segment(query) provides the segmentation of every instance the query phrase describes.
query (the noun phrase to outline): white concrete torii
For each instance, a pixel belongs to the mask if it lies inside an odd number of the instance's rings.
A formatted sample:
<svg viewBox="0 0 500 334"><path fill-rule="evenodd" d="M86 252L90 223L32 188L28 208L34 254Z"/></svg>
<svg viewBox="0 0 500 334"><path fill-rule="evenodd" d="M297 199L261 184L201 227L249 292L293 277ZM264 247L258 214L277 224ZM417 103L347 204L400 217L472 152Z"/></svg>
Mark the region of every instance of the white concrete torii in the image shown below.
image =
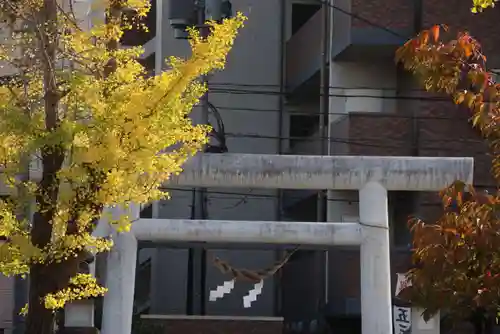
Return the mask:
<svg viewBox="0 0 500 334"><path fill-rule="evenodd" d="M256 222L234 221L151 219L141 219L133 225L131 233L114 234L115 246L108 256L106 272L108 292L104 298L102 334L131 334L137 251L137 241L201 241L210 242L292 244L333 246L340 245L359 245L361 249L361 296L362 330L364 334L392 334L392 306L390 264L390 251L387 190L430 191L439 190L458 179L471 184L473 175L473 158L375 157L351 156L301 156L234 154L206 154L195 157L184 166L184 172L169 183L185 186L226 187L250 187L255 188L359 190L359 223ZM134 217L139 219L139 209L135 208Z"/></svg>

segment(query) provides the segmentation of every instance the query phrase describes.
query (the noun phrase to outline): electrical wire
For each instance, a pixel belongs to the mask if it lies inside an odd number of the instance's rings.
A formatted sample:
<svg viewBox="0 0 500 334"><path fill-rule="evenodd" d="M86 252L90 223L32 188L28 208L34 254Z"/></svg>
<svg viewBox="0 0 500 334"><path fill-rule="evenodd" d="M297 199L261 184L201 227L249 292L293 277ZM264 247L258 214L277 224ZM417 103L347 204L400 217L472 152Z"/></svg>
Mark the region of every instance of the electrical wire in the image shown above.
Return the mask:
<svg viewBox="0 0 500 334"><path fill-rule="evenodd" d="M269 139L300 141L312 141L327 140L333 142L343 143L357 145L364 145L372 147L389 148L408 148L414 146L408 141L404 140L399 137L391 137L386 135L374 137L366 137L346 138L327 136L282 136L264 135L249 133L233 133L229 132L225 135L229 137L242 138ZM446 143L450 141L465 143L475 143L487 145L487 144L484 140L465 138L443 138L441 139L437 138L433 139L420 140L420 143ZM394 141L401 141L400 145L379 144L363 143L363 141L367 141L371 142L379 140L385 140L387 139ZM446 149L442 145L438 149Z"/></svg>
<svg viewBox="0 0 500 334"><path fill-rule="evenodd" d="M378 95L356 94L345 94L329 93L328 97L353 98L367 98L389 100L408 100L440 102L451 102L449 98L444 97L422 96L406 96L397 94L393 96L387 95ZM215 88L214 86L210 86L210 93L244 95L255 95L278 96L284 95L289 97L290 93L271 90L243 89ZM324 95L318 92L317 92L307 92L299 95L304 98L311 97L319 97ZM347 86L345 89L350 89ZM377 90L374 87L373 90Z"/></svg>
<svg viewBox="0 0 500 334"><path fill-rule="evenodd" d="M224 153L228 151L226 143L226 136L224 124L223 120L217 107L214 106L210 101L206 101L209 110L216 120L217 126L216 128L212 126L212 130L209 134L209 136L214 138L217 142L217 145L213 145L209 142L205 149L205 153Z"/></svg>
<svg viewBox="0 0 500 334"><path fill-rule="evenodd" d="M278 195L250 193L251 192L243 193L239 192L211 190L207 190L207 194L216 195L223 195L221 196L210 196L209 200L239 200L243 197L266 200L273 199L277 199ZM360 201L354 200L341 198L327 198L326 200L329 202L342 203L356 203ZM182 188L174 187L170 187L161 187L160 189L167 192L170 191L189 192L192 190ZM292 200L303 200L308 198L310 196L297 196L289 195L285 198ZM421 205L426 206L431 206L442 205L442 202L436 200L436 203L431 203L425 202ZM478 189L483 188L487 188L490 186L484 185L476 185L475 187ZM311 196L319 191L311 191ZM228 208L227 207L223 209L232 209L232 207Z"/></svg>
<svg viewBox="0 0 500 334"><path fill-rule="evenodd" d="M216 137L221 145L217 151L210 151L213 153L223 153L228 151L226 144L226 137L243 138L268 139L286 140L309 141L327 140L331 142L343 143L357 146L387 148L400 148L405 149L412 148L413 144L408 145L405 140L399 145L389 145L373 144L373 141L380 140L382 138L357 138L358 141L340 138L312 136L304 137L293 137L289 136L285 137L275 136L267 136L255 134L243 134L225 133L224 124L221 116L217 108L213 104L209 102L209 108L216 118L219 130L218 132L214 131ZM486 146L483 140L463 139L458 138L453 140L465 143L478 143ZM441 143L449 141L449 139L435 139L433 140L428 140L420 141L419 146L427 142L437 142ZM428 150L443 150L442 146L436 147L428 147L421 147ZM390 139L392 141L402 140L399 138L392 138L384 136L384 140ZM479 150L476 152L469 151L470 153L485 154L485 150ZM447 149L448 152L455 151L460 153L464 150L453 150ZM363 143L363 141L368 141L371 143Z"/></svg>
<svg viewBox="0 0 500 334"><path fill-rule="evenodd" d="M235 138L273 139L280 140L287 140L305 142L324 140L337 143L342 143L357 146L383 148L408 149L415 145L397 137L392 137L385 136L381 137L363 138L357 137L355 140L351 139L342 138L314 136L299 136L295 137L291 136L269 136L257 134L226 133L223 120L216 106L209 102L209 106L210 110L217 120L217 125L218 129L214 131L214 136L219 142L219 146L217 151L212 153L222 153L227 152L226 138L230 137ZM443 150L443 146L439 144L439 147L423 146L427 143L445 143L449 141L449 138L444 139L436 139L420 140L419 145L421 148L429 150ZM455 138L453 142L470 143L475 143L485 145L485 150L480 150L468 153L485 154L486 148L486 143L482 140ZM377 144L373 141L382 140L390 140L394 143L399 141L399 144ZM446 149L450 152L456 151L461 153L464 149ZM429 119L433 119L431 116Z"/></svg>
<svg viewBox="0 0 500 334"><path fill-rule="evenodd" d="M255 87L278 88L282 85L279 84L259 83L243 83L229 82L217 81L213 80L215 81L210 82L210 86L221 86L225 87L229 86L246 87ZM349 89L368 90L372 90L393 91L397 89L393 88L389 88L368 86L367 86L328 86L328 88L333 89ZM427 93L426 89L416 88L411 89L405 89L406 91L413 92L422 92ZM311 82L306 82L300 86L305 87L311 86L312 88L316 88L318 84Z"/></svg>
<svg viewBox="0 0 500 334"><path fill-rule="evenodd" d="M381 136L380 138L358 138L359 142L349 139L336 138L332 137L322 138L331 141L329 142L346 144L363 147L382 148L405 149L412 148L414 145L410 143L406 144L404 142L398 145L382 144L376 144L372 141L381 140L388 137ZM450 141L450 139L436 139L432 140L431 139L423 141L421 139L419 146L420 149L441 151L463 153L464 149L463 148L459 149L449 148L444 147L445 143ZM246 134L226 133L226 137L241 138L266 139L286 140L309 141L315 141L323 139L319 137L312 138L306 137L285 137L271 136L252 134ZM472 151L469 150L466 152L470 154L487 155L487 144L483 141L479 140L457 139L452 139L452 141L457 141L465 143L484 144L484 150L479 149ZM427 143L441 143L441 145L433 147L421 145ZM293 152L289 153L293 155ZM366 141L368 142L361 142Z"/></svg>
<svg viewBox="0 0 500 334"><path fill-rule="evenodd" d="M365 112L354 112L350 113L344 112L330 112L327 114L332 115L344 116L355 115L362 115L363 117L384 118L410 119L431 120L455 120L463 122L464 120L466 121L470 119L470 115L464 116L459 115L455 116L425 115L408 115L393 113ZM217 106L216 108L220 110L224 110L240 112L247 112L270 113L277 113L281 111L279 109L242 107L237 107ZM284 112L291 116L312 116L321 115L321 113L312 111L303 111L289 110Z"/></svg>

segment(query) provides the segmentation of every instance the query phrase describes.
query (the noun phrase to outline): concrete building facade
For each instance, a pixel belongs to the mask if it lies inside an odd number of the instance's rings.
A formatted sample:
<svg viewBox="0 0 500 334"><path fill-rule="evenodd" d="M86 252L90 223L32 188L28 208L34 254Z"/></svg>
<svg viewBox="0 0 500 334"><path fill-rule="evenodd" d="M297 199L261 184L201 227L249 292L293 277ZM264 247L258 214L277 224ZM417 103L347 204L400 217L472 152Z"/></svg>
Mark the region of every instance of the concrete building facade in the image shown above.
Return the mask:
<svg viewBox="0 0 500 334"><path fill-rule="evenodd" d="M445 23L453 29L467 29L482 42L491 67L500 68L499 36L494 29L499 8L486 11L478 18L470 13L470 1L393 0L387 1L329 0L328 11L332 24L328 37L330 41L328 72L329 98L328 145L331 155L425 156L471 156L475 158L475 181L479 187L488 188L495 184L488 176L489 164L485 146L467 122L466 112L418 90L412 78L398 69L393 60L396 48L422 28L438 23ZM319 155L319 74L321 63L322 0L232 0L233 11L241 11L248 16L248 22L238 37L224 70L209 77L209 100L218 110L224 122L229 153L242 153ZM310 251L299 252L265 289L252 308L242 308L241 296L249 288L240 284L231 295L217 302L208 302L208 290L216 287L225 279L209 262L214 254L236 266L255 269L266 267L281 256L278 251L248 249L236 250L208 249L206 268L199 261L190 267L188 248L171 244L169 247L142 249L139 254L136 294L136 313L178 316L186 332L190 328L182 317L189 313L213 316L235 316L285 317L284 329L291 332L316 332L326 315L339 332L354 333L360 328L360 295L359 250L346 247L331 249L326 262ZM316 192L300 191L277 191L247 188L243 189L207 189L207 219L316 221ZM168 56L189 56L188 42L174 38L174 32L169 22L169 8L166 0L152 1L152 10L147 19L148 33L125 35L123 45L145 45L143 63L152 73L166 67L161 60ZM405 192L389 193L393 249L391 254L393 275L408 270L410 236L406 225L407 215L416 214L432 219L440 208L435 194L424 195ZM143 217L192 219L193 193L191 188L169 189L172 199L154 204L143 211ZM359 209L357 191L328 192L327 221L358 221ZM13 280L0 278L0 321L0 326L9 327L12 317ZM196 108L192 118L200 121L200 111ZM220 331L235 328L225 323Z"/></svg>

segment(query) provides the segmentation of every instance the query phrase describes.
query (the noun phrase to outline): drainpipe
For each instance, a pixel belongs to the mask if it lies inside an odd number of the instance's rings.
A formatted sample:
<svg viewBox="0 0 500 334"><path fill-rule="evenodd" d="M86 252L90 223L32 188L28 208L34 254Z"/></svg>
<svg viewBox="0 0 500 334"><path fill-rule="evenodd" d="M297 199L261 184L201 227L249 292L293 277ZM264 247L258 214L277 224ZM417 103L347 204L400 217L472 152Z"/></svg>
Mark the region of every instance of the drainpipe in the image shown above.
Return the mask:
<svg viewBox="0 0 500 334"><path fill-rule="evenodd" d="M422 29L423 21L423 7L422 0L414 0L413 5L414 3L413 14L414 12L413 23L413 34L415 35L419 33ZM413 144L412 153L415 156L419 156L419 146L418 148L419 140L419 127L417 114L418 112L417 108L412 109L412 133L413 131L412 140L412 146ZM400 67L401 71L403 69Z"/></svg>
<svg viewBox="0 0 500 334"><path fill-rule="evenodd" d="M414 0L414 12L413 10L414 16L413 18L414 22L414 27L413 25L414 31L413 30L414 35L418 34L422 29L423 23L423 5L422 0Z"/></svg>
<svg viewBox="0 0 500 334"><path fill-rule="evenodd" d="M419 122L418 118L419 108L413 108L412 113L412 156L420 156L419 141L420 141L419 134ZM414 31L414 35L418 34L422 30L423 20L423 7L422 0L414 0ZM420 196L420 192L413 192L413 212L417 212L419 208ZM411 103L419 103L417 100ZM410 89L413 89L413 85L411 85Z"/></svg>
<svg viewBox="0 0 500 334"><path fill-rule="evenodd" d="M287 0L281 0L280 5L280 53L279 51L280 62L279 75L280 75L279 98L278 130L278 154L283 154L283 139L284 135L283 130L284 114L285 110L286 78L286 54L287 32ZM275 288L274 301L274 314L278 316L282 315L282 298L281 271L279 271L278 276L274 281ZM276 221L281 221L283 217L283 191L280 189L277 190L276 217ZM275 260L277 261L282 258L282 252L278 250L275 253Z"/></svg>
<svg viewBox="0 0 500 334"><path fill-rule="evenodd" d="M188 263L188 297L187 314L194 315L205 315L206 285L206 269L207 265L206 260L206 248L189 248ZM220 10L221 5L221 1L196 0L195 3L197 11L197 24L201 37L208 37L209 33L209 27L205 25L207 6L211 10ZM207 188L193 188L192 219L199 219L203 220L207 219ZM201 116L201 124L209 124L209 116L208 91L200 98ZM218 13L207 12L209 19L218 19ZM202 82L208 85L208 75L202 76Z"/></svg>
<svg viewBox="0 0 500 334"><path fill-rule="evenodd" d="M329 0L325 0L322 5L322 9L323 13L322 18L321 41L320 93L320 97L319 142L319 149L320 155L329 155L328 148L328 141L327 141L329 122L328 118L329 94L329 47L330 31L329 27L330 23L330 11ZM319 251L317 256L318 260L318 270L322 278L320 294L318 301L318 311L321 312L325 307L328 301L328 269L327 265L328 261L328 251ZM318 193L317 204L317 222L326 222L326 202L327 192L324 190Z"/></svg>

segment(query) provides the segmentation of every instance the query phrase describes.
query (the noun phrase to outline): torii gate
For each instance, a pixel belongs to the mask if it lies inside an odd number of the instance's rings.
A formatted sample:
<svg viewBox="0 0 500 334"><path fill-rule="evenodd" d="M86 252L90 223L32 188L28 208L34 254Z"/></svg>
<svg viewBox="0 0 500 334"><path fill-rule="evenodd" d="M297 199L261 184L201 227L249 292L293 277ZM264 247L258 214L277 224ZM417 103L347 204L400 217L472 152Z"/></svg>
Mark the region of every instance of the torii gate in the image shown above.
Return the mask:
<svg viewBox="0 0 500 334"><path fill-rule="evenodd" d="M392 305L390 267L390 250L387 191L399 190L414 191L434 191L442 189L457 179L472 184L473 170L473 158L412 157L317 156L266 155L248 154L200 154L185 164L183 173L168 184L199 187L244 187L278 189L306 189L359 190L359 223L326 223L267 221L238 221L151 219L139 219L139 211L136 207L133 214L138 221L133 225L131 233L114 234L115 246L108 256L106 273L108 292L104 298L102 334L131 334L136 264L138 241L199 241L210 242L319 245L325 247L343 245L357 245L361 247L361 305L363 334L392 334Z"/></svg>

